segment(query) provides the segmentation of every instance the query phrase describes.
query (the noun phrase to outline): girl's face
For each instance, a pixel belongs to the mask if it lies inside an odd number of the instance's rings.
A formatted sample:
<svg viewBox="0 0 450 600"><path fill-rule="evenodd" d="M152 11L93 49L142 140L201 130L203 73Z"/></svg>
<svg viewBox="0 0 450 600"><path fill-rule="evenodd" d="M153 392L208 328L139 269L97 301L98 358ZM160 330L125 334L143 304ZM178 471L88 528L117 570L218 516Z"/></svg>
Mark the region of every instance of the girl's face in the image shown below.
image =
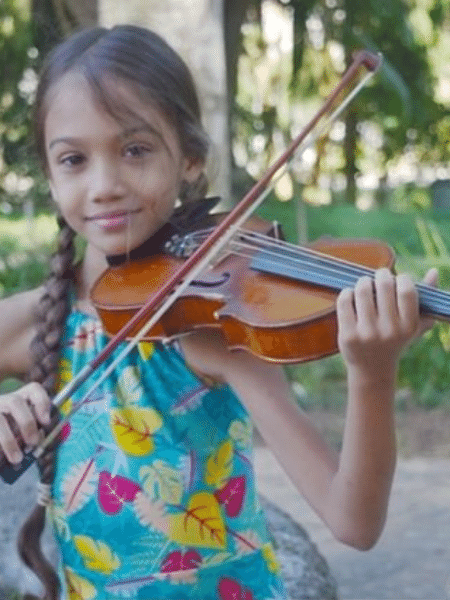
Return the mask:
<svg viewBox="0 0 450 600"><path fill-rule="evenodd" d="M117 98L131 111L125 120L117 120L106 111L94 97L89 85L81 74L74 72L66 75L49 94L49 108L45 123L45 144L51 192L62 214L72 228L106 256L124 253L142 244L170 218L182 181L194 182L202 171L202 164L183 155L176 130L156 107L142 103L125 84L115 83Z"/></svg>

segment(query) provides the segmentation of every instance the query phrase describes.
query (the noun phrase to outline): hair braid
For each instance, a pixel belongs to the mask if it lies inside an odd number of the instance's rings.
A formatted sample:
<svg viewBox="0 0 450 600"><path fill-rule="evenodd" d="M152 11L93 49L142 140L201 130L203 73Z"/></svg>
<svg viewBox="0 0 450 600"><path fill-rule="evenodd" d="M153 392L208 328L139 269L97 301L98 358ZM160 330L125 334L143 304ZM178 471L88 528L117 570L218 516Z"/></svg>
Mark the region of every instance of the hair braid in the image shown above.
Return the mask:
<svg viewBox="0 0 450 600"><path fill-rule="evenodd" d="M75 233L61 216L57 221L60 228L57 250L51 260L51 273L45 285L45 291L36 309L36 335L31 344L30 349L34 365L29 374L29 379L41 383L49 395L54 395L57 383L60 343L65 321L70 308L70 289L73 278L74 242ZM45 523L45 506L39 501L19 532L18 543L19 553L24 563L38 576L45 588L44 600L57 600L60 589L59 580L52 567L43 554L40 543L40 539ZM54 442L38 460L41 482L44 486L52 483L54 476ZM51 424L45 428L49 431L54 427L58 419L57 412L55 408ZM23 600L37 600L34 595L26 594Z"/></svg>

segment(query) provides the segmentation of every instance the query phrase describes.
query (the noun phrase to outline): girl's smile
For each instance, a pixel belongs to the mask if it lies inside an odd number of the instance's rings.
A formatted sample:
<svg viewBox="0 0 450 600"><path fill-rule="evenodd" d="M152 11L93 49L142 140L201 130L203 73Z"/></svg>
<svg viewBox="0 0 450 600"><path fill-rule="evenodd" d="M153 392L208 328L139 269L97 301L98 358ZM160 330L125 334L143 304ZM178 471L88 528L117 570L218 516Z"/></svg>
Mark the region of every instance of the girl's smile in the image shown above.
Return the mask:
<svg viewBox="0 0 450 600"><path fill-rule="evenodd" d="M45 139L50 185L53 197L70 226L105 256L124 253L140 245L166 223L172 214L182 181L192 182L199 176L203 165L183 155L175 128L156 107L141 102L130 88L116 81L110 85L118 107L127 106L127 111L118 109L119 117L114 116L97 100L83 75L77 72L69 72L57 85L49 96L49 108L45 123Z"/></svg>
<svg viewBox="0 0 450 600"><path fill-rule="evenodd" d="M134 210L126 210L111 212L100 213L90 217L86 217L86 220L91 221L100 228L106 230L115 230L131 227L131 217L141 212L141 209L136 209Z"/></svg>

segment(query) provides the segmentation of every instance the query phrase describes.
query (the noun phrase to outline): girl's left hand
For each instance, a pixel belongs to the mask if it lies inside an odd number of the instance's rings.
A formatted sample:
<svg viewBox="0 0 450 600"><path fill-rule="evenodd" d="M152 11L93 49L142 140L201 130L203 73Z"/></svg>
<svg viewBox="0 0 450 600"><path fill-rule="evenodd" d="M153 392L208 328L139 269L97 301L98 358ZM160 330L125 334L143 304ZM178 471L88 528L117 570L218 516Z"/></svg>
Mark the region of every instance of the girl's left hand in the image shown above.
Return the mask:
<svg viewBox="0 0 450 600"><path fill-rule="evenodd" d="M349 288L342 290L337 299L338 339L339 348L348 366L363 369L365 373L379 376L384 372L379 369L387 369L390 373L395 368L400 352L407 343L432 325L432 319L428 318L421 319L419 315L418 293L412 280L408 274L393 275L389 269L383 268L376 271L374 280L368 277L359 279L354 289ZM431 269L424 278L424 283L435 286L437 279L437 269Z"/></svg>

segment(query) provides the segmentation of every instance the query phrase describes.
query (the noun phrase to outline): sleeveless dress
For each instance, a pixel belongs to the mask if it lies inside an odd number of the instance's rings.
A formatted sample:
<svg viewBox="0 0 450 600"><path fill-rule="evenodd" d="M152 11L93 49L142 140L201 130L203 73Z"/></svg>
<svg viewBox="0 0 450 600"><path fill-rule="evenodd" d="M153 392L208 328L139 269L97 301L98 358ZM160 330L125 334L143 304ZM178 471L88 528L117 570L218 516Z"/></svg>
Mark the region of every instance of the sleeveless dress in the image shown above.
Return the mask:
<svg viewBox="0 0 450 600"><path fill-rule="evenodd" d="M51 517L61 556L59 569L64 600L99 600L129 598L152 600L281 600L287 598L263 513L255 490L252 460L252 426L248 413L227 385L208 387L186 364L177 346L143 342L128 355L111 375L74 413L62 431L52 492ZM73 309L67 321L60 367L61 387L105 346L107 338L98 319ZM93 383L88 381L60 408L63 415L78 401Z"/></svg>

